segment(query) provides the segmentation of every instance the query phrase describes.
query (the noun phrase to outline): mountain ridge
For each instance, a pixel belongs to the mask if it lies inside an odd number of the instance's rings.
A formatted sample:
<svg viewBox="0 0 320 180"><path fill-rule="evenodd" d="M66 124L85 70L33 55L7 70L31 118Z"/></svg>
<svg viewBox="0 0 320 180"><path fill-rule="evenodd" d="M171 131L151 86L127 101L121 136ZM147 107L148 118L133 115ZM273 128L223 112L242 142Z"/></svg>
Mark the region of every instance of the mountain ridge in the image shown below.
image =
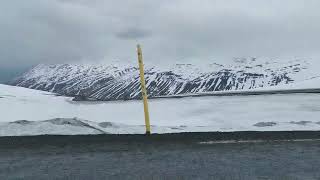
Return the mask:
<svg viewBox="0 0 320 180"><path fill-rule="evenodd" d="M266 61L262 62L254 58L236 58L234 64L227 65L212 63L203 66L190 64L175 64L169 67L145 66L145 73L147 89L149 97L161 96L176 95L190 93L197 93L234 90L245 90L275 86L292 83L309 77L308 70L311 65L306 60L295 60L282 63ZM12 85L47 91L69 96L73 96L85 100L122 100L137 99L141 97L139 75L139 70L137 65L116 63L104 64L95 63L87 64L39 64L10 83ZM302 79L301 74L304 76Z"/></svg>

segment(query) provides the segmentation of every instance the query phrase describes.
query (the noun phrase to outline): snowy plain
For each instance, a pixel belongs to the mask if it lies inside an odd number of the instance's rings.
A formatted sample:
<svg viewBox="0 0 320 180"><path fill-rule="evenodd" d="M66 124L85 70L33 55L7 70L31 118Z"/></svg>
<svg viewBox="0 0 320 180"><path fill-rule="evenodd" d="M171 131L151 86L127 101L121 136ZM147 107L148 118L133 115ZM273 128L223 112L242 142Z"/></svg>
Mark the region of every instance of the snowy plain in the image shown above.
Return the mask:
<svg viewBox="0 0 320 180"><path fill-rule="evenodd" d="M153 133L198 132L219 131L223 132L230 131L268 131L301 130L320 130L320 94L287 94L285 95L234 96L214 97L192 97L173 99L152 99L149 101L152 130ZM96 134L110 133L115 134L143 134L145 131L144 127L143 106L141 101L134 100L130 101L90 102L73 102L70 97L57 96L51 93L18 87L4 85L0 85L0 136L40 135L43 134Z"/></svg>

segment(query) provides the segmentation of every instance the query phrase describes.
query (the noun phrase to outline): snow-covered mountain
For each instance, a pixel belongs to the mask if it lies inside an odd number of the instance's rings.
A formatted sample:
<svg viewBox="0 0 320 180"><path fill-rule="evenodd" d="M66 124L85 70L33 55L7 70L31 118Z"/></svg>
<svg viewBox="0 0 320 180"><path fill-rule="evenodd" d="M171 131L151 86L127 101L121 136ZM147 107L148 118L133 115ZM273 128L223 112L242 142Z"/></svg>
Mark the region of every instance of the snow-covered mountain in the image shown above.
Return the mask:
<svg viewBox="0 0 320 180"><path fill-rule="evenodd" d="M285 62L269 61L253 58L237 58L232 65L226 65L213 63L205 65L180 64L176 64L170 67L146 66L145 72L148 94L150 97L194 93L235 90L245 90L271 87L303 81L318 76L310 71L311 64L304 60L296 60ZM12 85L53 92L69 96L75 96L79 99L108 100L117 100L136 99L141 97L139 75L139 71L136 65L123 64L119 63L112 63L107 65L103 64L58 64L52 65L40 64L13 81Z"/></svg>

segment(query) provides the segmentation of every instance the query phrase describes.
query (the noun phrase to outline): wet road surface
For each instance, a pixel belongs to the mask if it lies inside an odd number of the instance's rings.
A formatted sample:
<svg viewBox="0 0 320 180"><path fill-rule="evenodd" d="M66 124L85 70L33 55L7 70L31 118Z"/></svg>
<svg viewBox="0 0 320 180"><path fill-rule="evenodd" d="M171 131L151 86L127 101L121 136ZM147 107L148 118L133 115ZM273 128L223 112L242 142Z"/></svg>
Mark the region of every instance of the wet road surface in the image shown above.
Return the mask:
<svg viewBox="0 0 320 180"><path fill-rule="evenodd" d="M0 137L0 179L85 179L166 179L291 179L320 179L320 132L242 132L240 133L193 133L158 135L148 137L141 135L119 135L77 136L46 136L24 137Z"/></svg>

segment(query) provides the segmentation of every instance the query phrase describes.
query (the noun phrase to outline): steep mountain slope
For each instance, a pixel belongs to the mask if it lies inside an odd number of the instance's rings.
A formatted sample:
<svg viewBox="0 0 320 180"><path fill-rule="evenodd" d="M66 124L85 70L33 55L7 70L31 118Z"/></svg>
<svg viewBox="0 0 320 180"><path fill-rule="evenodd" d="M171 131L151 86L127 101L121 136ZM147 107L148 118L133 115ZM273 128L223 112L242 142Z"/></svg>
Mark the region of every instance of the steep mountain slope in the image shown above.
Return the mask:
<svg viewBox="0 0 320 180"><path fill-rule="evenodd" d="M197 66L190 64L176 64L171 67L161 68L154 66L147 66L145 72L147 87L149 96L161 96L182 94L232 90L244 90L281 85L303 80L314 77L307 73L310 65L307 61L301 60L296 60L283 63L265 61L254 58L247 59L243 58L238 58L233 65L223 65L214 63L203 66ZM112 100L135 99L141 96L140 92L139 71L137 67L133 65L125 65L117 63L113 63L108 65L102 64L62 64L50 65L40 64L13 81L12 85L53 92L70 96L75 96L81 99L106 100Z"/></svg>

